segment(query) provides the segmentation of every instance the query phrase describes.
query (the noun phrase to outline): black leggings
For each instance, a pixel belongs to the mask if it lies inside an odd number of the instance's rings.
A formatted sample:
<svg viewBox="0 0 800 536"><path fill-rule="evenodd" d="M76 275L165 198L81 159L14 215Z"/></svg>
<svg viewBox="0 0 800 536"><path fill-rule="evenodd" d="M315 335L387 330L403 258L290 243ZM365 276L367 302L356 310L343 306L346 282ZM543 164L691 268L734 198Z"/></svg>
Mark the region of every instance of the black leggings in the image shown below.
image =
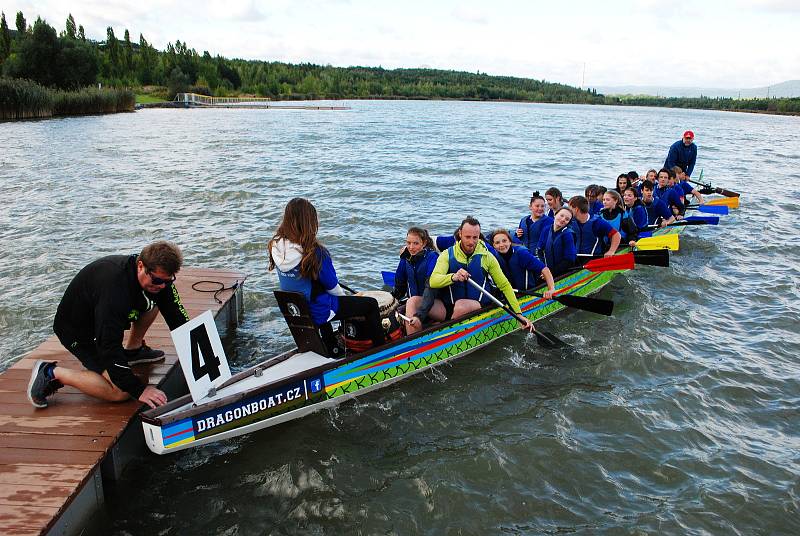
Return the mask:
<svg viewBox="0 0 800 536"><path fill-rule="evenodd" d="M378 346L383 345L385 341L384 332L382 327L378 303L374 298L363 296L339 296L338 301L339 305L337 314L332 320L343 320L354 317L364 317L366 321L367 335L372 341L374 346Z"/></svg>

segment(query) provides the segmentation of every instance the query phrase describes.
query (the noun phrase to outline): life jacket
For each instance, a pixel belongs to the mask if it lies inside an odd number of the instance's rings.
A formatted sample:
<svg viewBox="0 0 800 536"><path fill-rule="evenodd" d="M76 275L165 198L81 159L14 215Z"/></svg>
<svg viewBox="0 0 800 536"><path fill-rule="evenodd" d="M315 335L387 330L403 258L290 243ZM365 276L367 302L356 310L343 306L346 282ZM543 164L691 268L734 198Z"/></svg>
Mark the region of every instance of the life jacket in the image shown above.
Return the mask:
<svg viewBox="0 0 800 536"><path fill-rule="evenodd" d="M514 289L521 290L525 290L535 287L538 283L541 270L538 273L534 270L523 268L521 257L526 254L532 255L524 246L511 246L512 253L507 262L505 256L498 253L496 257L504 274L511 283Z"/></svg>
<svg viewBox="0 0 800 536"><path fill-rule="evenodd" d="M483 253L475 253L468 258L468 263L464 264L457 259L455 255L455 248L457 244L448 248L449 266L448 273L454 273L463 268L470 274L470 278L481 287L488 290L490 286L485 272L482 267L482 263ZM489 302L489 298L467 282L458 282L456 281L447 287L449 291L444 293L444 299L448 301L452 306L458 299L469 299L479 301L482 305Z"/></svg>
<svg viewBox="0 0 800 536"><path fill-rule="evenodd" d="M528 248L531 252L535 251L541 234L548 224L552 225L552 219L544 214L541 218L534 222L530 216L523 217L518 226L523 230L523 235L520 239L522 245Z"/></svg>
<svg viewBox="0 0 800 536"><path fill-rule="evenodd" d="M598 237L594 234L593 227L594 217L590 217L585 223L581 223L574 219L570 223L570 227L575 236L575 246L578 253L594 255L603 252L604 241L604 237Z"/></svg>
<svg viewBox="0 0 800 536"><path fill-rule="evenodd" d="M319 280L314 280L304 277L300 273L300 261L302 257L302 253L298 246L285 239L280 239L273 247L273 254L276 264L276 271L278 275L281 290L299 292L304 295L310 307L314 323L320 325L331 319L339 305L335 297L328 294ZM325 262L328 253L318 248L317 253Z"/></svg>
<svg viewBox="0 0 800 536"><path fill-rule="evenodd" d="M600 217L614 229L621 233L621 241L624 243L627 233L623 230L623 226L622 222L625 217L625 213L622 209L616 208L613 212L603 209L600 213ZM606 236L605 241L606 245L610 244L610 240ZM611 218L607 217L613 213L615 215Z"/></svg>
<svg viewBox="0 0 800 536"><path fill-rule="evenodd" d="M425 249L414 257L403 259L406 274L407 284L407 297L423 296L427 281L430 275L427 270L429 257L432 256L438 259L438 253L429 249Z"/></svg>
<svg viewBox="0 0 800 536"><path fill-rule="evenodd" d="M625 207L625 217L630 218L636 228L640 230L644 229L648 224L648 212L640 199L636 199L633 206L629 208Z"/></svg>
<svg viewBox="0 0 800 536"><path fill-rule="evenodd" d="M565 252L566 247L565 240L574 240L575 234L569 227L564 227L557 231L554 231L552 226L545 231L547 233L544 245L540 252L542 261L551 271L555 277L565 271L574 263L575 259L567 259Z"/></svg>

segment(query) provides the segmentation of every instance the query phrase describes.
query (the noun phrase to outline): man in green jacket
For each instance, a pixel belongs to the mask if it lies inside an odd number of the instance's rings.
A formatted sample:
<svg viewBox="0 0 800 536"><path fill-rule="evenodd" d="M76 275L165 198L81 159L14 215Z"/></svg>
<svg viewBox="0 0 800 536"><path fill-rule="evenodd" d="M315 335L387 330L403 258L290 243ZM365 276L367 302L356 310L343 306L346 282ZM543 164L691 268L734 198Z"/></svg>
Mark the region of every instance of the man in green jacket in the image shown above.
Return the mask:
<svg viewBox="0 0 800 536"><path fill-rule="evenodd" d="M471 216L463 220L459 229L460 238L455 245L442 252L439 257L429 280L430 287L436 289L446 289L441 294L451 319L459 318L476 310L489 301L488 297L466 281L471 279L488 291L489 287L487 275L491 277L498 289L502 292L511 308L520 314L520 307L512 286L504 274L496 258L489 251L481 240L481 229L479 221ZM532 329L532 323L519 321L525 329Z"/></svg>

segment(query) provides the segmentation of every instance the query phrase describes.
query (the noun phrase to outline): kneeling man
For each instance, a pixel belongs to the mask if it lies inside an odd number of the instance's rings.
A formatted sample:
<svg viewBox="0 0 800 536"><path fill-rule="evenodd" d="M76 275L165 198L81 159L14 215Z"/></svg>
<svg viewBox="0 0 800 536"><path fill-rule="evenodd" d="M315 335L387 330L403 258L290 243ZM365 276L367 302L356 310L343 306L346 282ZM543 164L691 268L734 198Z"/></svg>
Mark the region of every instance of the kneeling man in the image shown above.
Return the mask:
<svg viewBox="0 0 800 536"><path fill-rule="evenodd" d="M131 365L156 362L164 359L164 352L146 346L144 336L160 311L171 330L187 322L189 317L173 284L183 261L181 250L172 243L161 241L146 246L139 255L114 255L101 258L84 267L69 284L55 314L54 331L60 341L84 366L86 370L76 370L58 366L56 362L36 361L28 387L28 398L36 408L48 407L47 398L65 385L73 386L84 393L103 400L115 402L128 400L130 396L154 408L167 402L166 394L154 387L145 385L131 372ZM124 333L129 326L131 330L123 347Z"/></svg>

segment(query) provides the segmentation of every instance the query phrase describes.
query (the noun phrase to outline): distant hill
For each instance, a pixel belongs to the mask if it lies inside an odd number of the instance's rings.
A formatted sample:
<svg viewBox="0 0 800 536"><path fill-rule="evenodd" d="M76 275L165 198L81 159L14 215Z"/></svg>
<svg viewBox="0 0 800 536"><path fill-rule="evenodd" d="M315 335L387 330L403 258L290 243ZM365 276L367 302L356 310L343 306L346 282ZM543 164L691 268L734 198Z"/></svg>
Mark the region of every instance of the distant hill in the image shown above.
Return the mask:
<svg viewBox="0 0 800 536"><path fill-rule="evenodd" d="M791 80L770 86L755 88L727 89L717 88L642 86L600 86L596 88L598 93L606 95L647 95L665 97L682 97L697 98L702 97L759 98L773 97L784 98L800 97L800 80Z"/></svg>

